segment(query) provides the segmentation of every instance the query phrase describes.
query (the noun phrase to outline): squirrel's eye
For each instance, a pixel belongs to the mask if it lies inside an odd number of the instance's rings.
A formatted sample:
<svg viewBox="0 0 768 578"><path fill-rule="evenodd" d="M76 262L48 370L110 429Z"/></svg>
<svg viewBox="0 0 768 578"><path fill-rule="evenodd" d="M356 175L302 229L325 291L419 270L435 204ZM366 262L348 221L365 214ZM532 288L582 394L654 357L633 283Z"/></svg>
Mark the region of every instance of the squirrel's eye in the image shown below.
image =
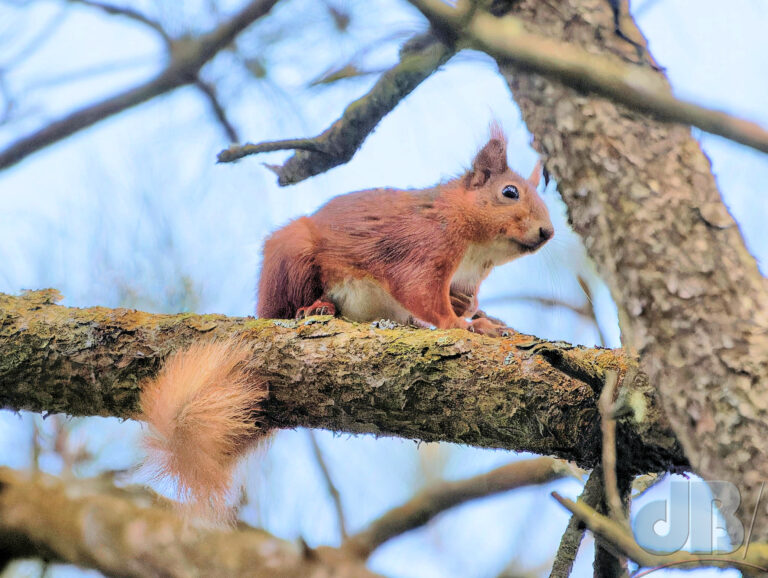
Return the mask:
<svg viewBox="0 0 768 578"><path fill-rule="evenodd" d="M517 187L513 185L508 185L504 187L502 192L503 196L512 199L519 199L519 191Z"/></svg>

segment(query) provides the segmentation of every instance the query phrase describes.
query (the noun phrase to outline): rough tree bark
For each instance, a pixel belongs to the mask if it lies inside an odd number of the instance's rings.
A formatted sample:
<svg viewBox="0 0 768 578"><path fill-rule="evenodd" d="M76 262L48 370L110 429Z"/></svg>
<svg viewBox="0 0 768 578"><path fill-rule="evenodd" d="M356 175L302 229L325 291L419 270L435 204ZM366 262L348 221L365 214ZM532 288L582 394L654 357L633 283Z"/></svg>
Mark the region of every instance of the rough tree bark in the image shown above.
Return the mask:
<svg viewBox="0 0 768 578"><path fill-rule="evenodd" d="M768 478L768 391L768 298L765 281L745 248L738 229L722 203L709 162L686 126L663 124L604 99L585 96L539 76L521 71L499 58L500 69L507 80L550 173L556 177L573 226L582 237L618 305L625 342L639 353L652 383L658 384L669 417L695 470L708 479L722 479L736 484L742 492L742 518L751 519L761 481ZM603 0L561 0L555 2L519 1L512 9L532 30L601 53L635 56L635 48L615 36L609 4ZM755 539L768 538L768 513L764 501L755 528ZM631 19L624 18L624 32L643 40Z"/></svg>
<svg viewBox="0 0 768 578"><path fill-rule="evenodd" d="M686 127L662 124L626 107L580 93L520 69L496 53L497 59L551 172L557 178L575 229L579 232L618 304L626 343L640 353L646 373L623 387L632 416L619 424L619 463L631 472L685 467L687 462L668 427L649 382L658 386L675 430L696 470L708 479L727 479L742 489L744 519L751 517L760 482L768 477L768 451L763 446L768 408L768 289L720 198L708 161ZM596 398L604 368L626 369L635 362L618 351L573 348L518 335L506 340L490 340L460 332L418 332L405 329L380 330L323 319L302 323L231 319L215 316L154 316L127 310L76 310L54 306L51 293L37 292L22 298L0 297L0 403L7 407L88 415L134 415L140 380L154 371L165 354L194 339L237 334L254 342L254 362L270 379L272 390L267 415L275 427L307 426L448 441L558 455L591 467L600 459ZM523 0L505 4L535 32L599 53L637 59L636 48L615 36L612 15L607 0ZM768 516L757 516L755 538L768 538ZM631 18L623 19L623 32L643 41Z"/></svg>
<svg viewBox="0 0 768 578"><path fill-rule="evenodd" d="M160 576L171 577L211 577L254 576L262 578L283 578L300 576L310 578L352 578L377 576L365 569L363 559L326 547L310 551L259 530L249 529L234 532L223 529L196 528L171 511L151 506L151 496L136 496L125 490L116 489L109 479L69 480L65 483L52 476L41 474L30 476L0 467L0 564L19 557L41 556L45 559L64 562L98 570L109 576L132 577Z"/></svg>
<svg viewBox="0 0 768 578"><path fill-rule="evenodd" d="M141 380L155 373L165 355L195 340L238 336L254 345L253 365L270 381L270 397L266 407L268 424L278 428L305 426L355 433L398 436L429 441L445 441L554 455L590 468L601 459L601 438L597 394L605 368L623 372L637 364L621 350L591 349L543 341L519 333L504 339L492 339L461 330L431 332L406 328L380 329L329 318L311 318L303 322L232 318L215 315L154 315L131 310L98 308L78 309L55 305L56 291L39 291L18 298L0 294L0 406L42 412L62 412L74 415L135 416ZM619 445L634 458L623 465L633 473L676 470L688 465L666 422L653 389L642 374L622 391L630 414L620 424Z"/></svg>
<svg viewBox="0 0 768 578"><path fill-rule="evenodd" d="M235 533L219 528L198 527L185 522L151 491L138 487L116 488L111 475L82 479L64 479L44 474L23 474L0 467L0 574L8 563L19 558L40 557L47 561L71 563L97 569L111 576L158 576L186 578L193 576L301 577L334 578L374 576L363 567L366 559L383 543L423 526L443 512L468 501L528 486L535 486L577 473L569 464L553 458L540 458L512 462L483 474L461 480L430 485L404 504L392 509L352 536L346 537L339 548L323 546L311 548L301 542L293 544L241 523Z"/></svg>

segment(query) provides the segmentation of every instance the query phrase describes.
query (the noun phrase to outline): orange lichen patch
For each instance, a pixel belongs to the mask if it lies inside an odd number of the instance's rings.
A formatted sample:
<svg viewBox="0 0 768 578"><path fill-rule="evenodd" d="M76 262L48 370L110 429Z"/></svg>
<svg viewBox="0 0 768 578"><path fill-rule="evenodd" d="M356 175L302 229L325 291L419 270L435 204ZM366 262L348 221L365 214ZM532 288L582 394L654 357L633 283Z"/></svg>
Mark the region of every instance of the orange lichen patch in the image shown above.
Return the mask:
<svg viewBox="0 0 768 578"><path fill-rule="evenodd" d="M626 356L620 351L606 349L604 350L596 350L597 355L593 355L593 363L604 369L612 369L620 372L621 373L626 372L627 368L628 368Z"/></svg>
<svg viewBox="0 0 768 578"><path fill-rule="evenodd" d="M508 343L513 346L520 346L518 345L529 343L536 339L535 337L526 334L514 332L508 337L503 339Z"/></svg>
<svg viewBox="0 0 768 578"><path fill-rule="evenodd" d="M22 293L23 298L30 304L39 304L37 305L53 304L57 303L63 299L63 296L58 289L51 288L36 290L27 290Z"/></svg>

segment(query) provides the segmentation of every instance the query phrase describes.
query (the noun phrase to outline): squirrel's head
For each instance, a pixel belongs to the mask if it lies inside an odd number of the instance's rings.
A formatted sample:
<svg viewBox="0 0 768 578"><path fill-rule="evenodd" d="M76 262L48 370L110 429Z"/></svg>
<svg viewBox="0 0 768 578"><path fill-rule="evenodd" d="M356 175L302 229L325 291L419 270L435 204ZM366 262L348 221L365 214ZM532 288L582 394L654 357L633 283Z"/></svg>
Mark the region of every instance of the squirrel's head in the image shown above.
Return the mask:
<svg viewBox="0 0 768 578"><path fill-rule="evenodd" d="M530 177L526 179L510 169L507 163L506 139L503 133L497 126L492 126L490 140L476 155L472 168L463 178L463 183L478 230L486 236L486 242L505 239L517 245L515 252L534 252L555 235L547 207L537 192L542 167L538 162Z"/></svg>

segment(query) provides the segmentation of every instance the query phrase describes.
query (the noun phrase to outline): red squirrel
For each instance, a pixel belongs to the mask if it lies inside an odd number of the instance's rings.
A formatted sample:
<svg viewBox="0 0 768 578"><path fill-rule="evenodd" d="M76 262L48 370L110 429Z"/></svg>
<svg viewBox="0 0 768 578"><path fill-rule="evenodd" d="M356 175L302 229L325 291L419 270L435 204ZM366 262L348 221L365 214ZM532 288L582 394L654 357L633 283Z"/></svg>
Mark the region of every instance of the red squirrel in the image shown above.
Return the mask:
<svg viewBox="0 0 768 578"><path fill-rule="evenodd" d="M339 314L353 321L366 322L385 318L404 324L415 322L443 329L459 328L497 337L505 328L503 323L478 311L477 290L492 268L536 251L555 234L546 206L536 191L540 174L539 163L528 180L508 168L505 137L499 127L492 127L490 141L476 154L471 169L459 177L431 188L418 190L374 189L337 196L310 216L298 218L271 235L265 242L256 313L263 318L293 318L322 313ZM240 457L268 434L259 423L260 406L268 394L266 384L248 370L249 348L230 342L213 342L176 353L165 365L155 380L142 387L142 419L150 424L149 459L159 474L175 478L181 494L218 515L226 511L225 501L233 469Z"/></svg>

